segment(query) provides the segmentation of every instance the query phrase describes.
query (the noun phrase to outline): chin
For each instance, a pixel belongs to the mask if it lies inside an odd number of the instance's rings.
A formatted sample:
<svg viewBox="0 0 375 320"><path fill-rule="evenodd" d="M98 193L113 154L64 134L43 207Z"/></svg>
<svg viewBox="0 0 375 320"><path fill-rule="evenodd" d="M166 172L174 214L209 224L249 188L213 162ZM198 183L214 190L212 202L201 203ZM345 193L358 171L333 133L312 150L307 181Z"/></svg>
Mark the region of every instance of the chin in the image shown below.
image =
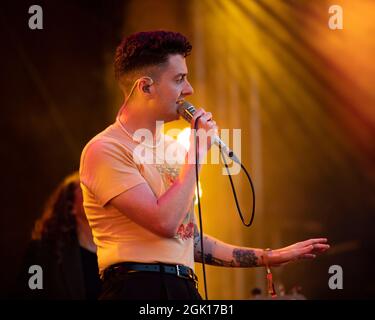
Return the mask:
<svg viewBox="0 0 375 320"><path fill-rule="evenodd" d="M177 115L175 116L171 115L166 117L165 116L164 122L167 122L165 123L175 121L179 119L179 116Z"/></svg>
<svg viewBox="0 0 375 320"><path fill-rule="evenodd" d="M168 122L175 121L179 119L180 117L178 113L177 114L177 110L175 113L171 113L166 115L165 118L165 120L163 121Z"/></svg>
<svg viewBox="0 0 375 320"><path fill-rule="evenodd" d="M179 120L181 118L179 113L177 111L174 118L174 120Z"/></svg>

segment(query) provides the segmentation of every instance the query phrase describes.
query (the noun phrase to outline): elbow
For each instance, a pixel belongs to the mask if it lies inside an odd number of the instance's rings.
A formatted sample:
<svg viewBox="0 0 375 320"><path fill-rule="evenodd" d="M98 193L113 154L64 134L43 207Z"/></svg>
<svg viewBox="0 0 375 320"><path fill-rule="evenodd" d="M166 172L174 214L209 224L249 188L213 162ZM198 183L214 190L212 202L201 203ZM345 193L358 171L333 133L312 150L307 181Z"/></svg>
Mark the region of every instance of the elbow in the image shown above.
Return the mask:
<svg viewBox="0 0 375 320"><path fill-rule="evenodd" d="M160 235L164 238L174 238L174 237L176 233L173 232L169 230L164 230L166 231L162 231L159 235Z"/></svg>
<svg viewBox="0 0 375 320"><path fill-rule="evenodd" d="M164 238L174 238L177 233L179 226L179 224L174 217L164 211L160 210L155 215L160 218L155 222L154 228L156 234Z"/></svg>
<svg viewBox="0 0 375 320"><path fill-rule="evenodd" d="M167 238L174 238L177 232L178 228L179 227L172 224L164 222L161 222L158 227L158 231L157 234L162 237Z"/></svg>

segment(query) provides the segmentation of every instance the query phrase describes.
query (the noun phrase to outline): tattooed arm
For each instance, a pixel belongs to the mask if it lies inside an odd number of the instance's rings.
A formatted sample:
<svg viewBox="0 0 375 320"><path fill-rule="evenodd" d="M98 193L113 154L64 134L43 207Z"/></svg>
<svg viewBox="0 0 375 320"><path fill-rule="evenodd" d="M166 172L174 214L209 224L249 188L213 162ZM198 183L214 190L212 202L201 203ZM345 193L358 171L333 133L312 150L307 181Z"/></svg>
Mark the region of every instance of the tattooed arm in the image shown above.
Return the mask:
<svg viewBox="0 0 375 320"><path fill-rule="evenodd" d="M207 264L218 266L231 267L256 267L261 265L261 256L264 250L260 249L254 249L234 246L223 242L208 235L204 235L203 239L205 262ZM196 224L194 224L194 257L196 262L202 262L201 242L200 233Z"/></svg>
<svg viewBox="0 0 375 320"><path fill-rule="evenodd" d="M204 235L203 240L205 263L216 266L233 267L253 267L264 266L265 256L270 266L275 266L285 264L298 259L312 259L316 257L316 254L321 253L329 249L326 238L312 239L296 243L287 247L282 248L265 252L263 249L257 248L239 247L225 243L208 235ZM196 262L202 262L201 242L199 229L194 222L194 257Z"/></svg>

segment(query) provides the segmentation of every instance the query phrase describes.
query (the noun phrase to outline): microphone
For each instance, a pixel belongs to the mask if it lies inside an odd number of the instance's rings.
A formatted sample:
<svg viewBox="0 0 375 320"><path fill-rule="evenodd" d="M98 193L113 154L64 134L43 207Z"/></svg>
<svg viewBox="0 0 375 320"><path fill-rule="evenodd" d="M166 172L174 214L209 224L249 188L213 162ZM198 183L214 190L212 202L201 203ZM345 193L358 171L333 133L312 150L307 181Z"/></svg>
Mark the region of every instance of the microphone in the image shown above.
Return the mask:
<svg viewBox="0 0 375 320"><path fill-rule="evenodd" d="M196 111L196 109L191 103L187 101L184 101L179 103L178 111L179 115L183 117L186 121L190 123ZM240 161L231 149L216 135L213 138L213 143L220 147L223 152L230 158L237 163L241 165Z"/></svg>

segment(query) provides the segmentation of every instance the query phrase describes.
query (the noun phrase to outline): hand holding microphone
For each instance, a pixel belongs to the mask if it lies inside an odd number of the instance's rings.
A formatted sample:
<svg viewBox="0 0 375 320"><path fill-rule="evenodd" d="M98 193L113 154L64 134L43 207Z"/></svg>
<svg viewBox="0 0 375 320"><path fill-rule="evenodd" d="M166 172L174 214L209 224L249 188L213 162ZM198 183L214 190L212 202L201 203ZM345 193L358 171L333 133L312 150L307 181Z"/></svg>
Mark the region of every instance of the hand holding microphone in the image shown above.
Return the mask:
<svg viewBox="0 0 375 320"><path fill-rule="evenodd" d="M187 122L191 123L191 128L194 129L195 120L198 119L198 124L197 130L202 129L206 131L210 137L207 142L207 148L203 151L206 153L210 148L213 143L220 147L222 151L226 155L234 161L241 165L240 160L236 156L231 149L229 149L225 143L218 137L218 128L215 121L212 118L212 114L209 112L207 112L203 109L196 109L192 104L187 101L184 101L179 104L178 112ZM192 139L194 139L194 135L192 135ZM210 130L214 130L210 132Z"/></svg>
<svg viewBox="0 0 375 320"><path fill-rule="evenodd" d="M206 112L202 107L194 113L193 117L190 122L191 124L191 130L195 129L195 123L196 125L197 135L200 140L199 141L200 146L206 147L204 151L208 151L211 147L213 143L213 138L218 134L218 128L215 121L212 119L212 115L210 112ZM201 136L199 130L203 130L204 136ZM194 135L192 131L191 138L194 139ZM204 142L202 138L206 138L208 139Z"/></svg>
<svg viewBox="0 0 375 320"><path fill-rule="evenodd" d="M213 143L219 146L222 153L223 159L225 162L225 166L227 170L238 212L241 220L244 225L249 227L253 223L255 208L255 192L253 183L249 174L246 169L236 155L226 145L217 135L213 135ZM241 166L247 177L251 187L252 193L252 210L251 217L249 223L246 223L240 208L236 194L235 189L225 158L224 154L235 162ZM211 126L217 133L217 129L216 122L213 121L211 113L207 113L202 109L196 110L194 106L190 103L186 101L179 103L178 112L186 121L191 123L194 130L195 119L197 119L201 114L203 119L202 126ZM196 176L197 186L199 181L198 176L198 170L196 170ZM200 215L199 195L198 191L198 203L199 213ZM194 140L190 147L195 145ZM199 119L197 124L199 126Z"/></svg>

